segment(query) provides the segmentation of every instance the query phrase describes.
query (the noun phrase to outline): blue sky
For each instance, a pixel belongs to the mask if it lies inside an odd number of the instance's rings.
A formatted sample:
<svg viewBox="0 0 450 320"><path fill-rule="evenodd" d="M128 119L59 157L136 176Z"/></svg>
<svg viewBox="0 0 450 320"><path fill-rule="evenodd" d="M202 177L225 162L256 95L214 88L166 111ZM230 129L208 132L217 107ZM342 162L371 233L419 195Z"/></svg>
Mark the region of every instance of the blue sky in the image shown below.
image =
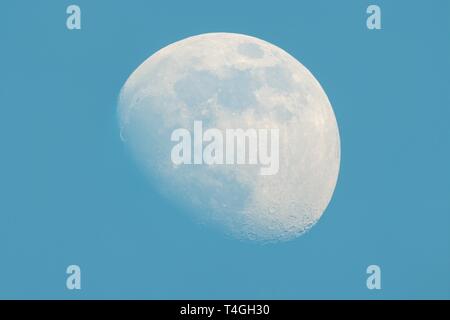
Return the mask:
<svg viewBox="0 0 450 320"><path fill-rule="evenodd" d="M220 1L75 1L82 9L82 30L70 31L65 26L67 1L8 1L2 5L4 13L0 21L2 75L0 89L1 104L0 213L0 298L336 298L387 299L404 298L450 298L450 89L449 2L436 1L375 1L382 9L382 30L369 31L366 27L368 1ZM257 245L229 239L216 231L197 224L181 209L157 195L158 185L147 180L128 154L119 137L116 109L119 90L131 72L152 53L173 42L195 34L220 31L242 33L258 37L281 47L302 62L320 82L332 103L340 129L342 159L339 179L332 201L318 224L307 234L290 242L268 245ZM82 291L68 291L65 286L65 268L75 263L82 268ZM382 290L367 290L365 267L375 263L382 268Z"/></svg>

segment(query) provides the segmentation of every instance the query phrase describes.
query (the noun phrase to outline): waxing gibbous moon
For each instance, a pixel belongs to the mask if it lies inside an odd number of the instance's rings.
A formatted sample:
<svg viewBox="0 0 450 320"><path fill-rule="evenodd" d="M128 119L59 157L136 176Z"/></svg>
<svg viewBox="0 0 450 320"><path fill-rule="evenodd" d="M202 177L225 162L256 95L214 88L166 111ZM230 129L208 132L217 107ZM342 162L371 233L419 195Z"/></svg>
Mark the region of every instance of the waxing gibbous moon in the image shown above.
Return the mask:
<svg viewBox="0 0 450 320"><path fill-rule="evenodd" d="M220 227L225 233L240 239L267 242L289 240L302 234L309 229L319 220L331 199L337 180L340 164L340 141L338 128L332 107L322 87L312 74L296 59L275 45L251 36L229 33L210 33L187 38L168 45L152 55L131 74L121 90L118 107L121 139L125 142L136 160L165 197L186 207L186 211L193 212L199 220ZM222 130L237 128L279 128L279 171L273 175L261 175L258 169L250 165L175 165L171 160L171 151L174 145L170 135L176 128L186 128L192 132L194 121L202 121L205 128L217 128Z"/></svg>

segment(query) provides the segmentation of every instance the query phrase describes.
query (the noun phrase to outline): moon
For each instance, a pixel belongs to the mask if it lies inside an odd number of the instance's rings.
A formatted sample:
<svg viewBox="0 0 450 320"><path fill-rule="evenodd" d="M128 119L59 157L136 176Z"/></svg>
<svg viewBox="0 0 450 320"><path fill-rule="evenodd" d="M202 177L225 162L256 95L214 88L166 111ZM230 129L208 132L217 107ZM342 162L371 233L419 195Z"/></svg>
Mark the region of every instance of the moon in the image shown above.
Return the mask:
<svg viewBox="0 0 450 320"><path fill-rule="evenodd" d="M277 46L252 36L230 33L208 33L186 38L166 46L149 57L130 75L120 92L118 106L120 136L139 165L164 196L180 205L202 223L217 227L226 234L238 239L260 242L275 242L291 240L303 234L317 223L331 200L337 181L340 164L340 142L338 126L332 107L326 94L311 72L292 56ZM172 146L171 134L177 127L192 130L194 121L203 120L203 126L224 130L228 128L279 128L279 171L273 175L260 175L254 165L174 165L170 158Z"/></svg>

